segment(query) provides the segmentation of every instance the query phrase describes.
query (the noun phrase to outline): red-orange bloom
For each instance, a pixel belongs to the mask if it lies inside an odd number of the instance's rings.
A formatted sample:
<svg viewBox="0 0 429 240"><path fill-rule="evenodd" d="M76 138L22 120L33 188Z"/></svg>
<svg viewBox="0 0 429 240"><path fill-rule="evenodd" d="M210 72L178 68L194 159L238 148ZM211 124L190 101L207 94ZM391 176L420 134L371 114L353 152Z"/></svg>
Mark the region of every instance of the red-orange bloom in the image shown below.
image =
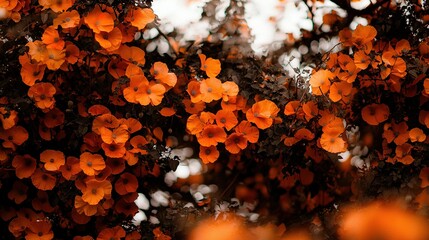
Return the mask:
<svg viewBox="0 0 429 240"><path fill-rule="evenodd" d="M104 160L102 156L98 154L94 154L87 152L85 152L80 155L80 167L86 175L93 176L97 173L102 170L106 167Z"/></svg>
<svg viewBox="0 0 429 240"><path fill-rule="evenodd" d="M235 115L232 111L223 110L219 110L216 114L216 124L221 127L225 127L228 131L232 129L233 127L237 125L238 121L236 116Z"/></svg>
<svg viewBox="0 0 429 240"><path fill-rule="evenodd" d="M225 144L225 146L226 150L233 154L236 154L240 152L240 150L244 150L247 146L247 140L244 134L240 133L233 133L226 139Z"/></svg>
<svg viewBox="0 0 429 240"><path fill-rule="evenodd" d="M208 147L200 146L199 156L203 162L203 163L208 164L206 163L211 163L215 162L218 158L220 154L216 147L217 146L212 146Z"/></svg>
<svg viewBox="0 0 429 240"><path fill-rule="evenodd" d="M37 83L35 84L29 88L28 92L28 96L34 101L35 101L36 106L42 109L49 109L53 107L55 102L54 96L56 92L56 90L54 86L50 83Z"/></svg>
<svg viewBox="0 0 429 240"><path fill-rule="evenodd" d="M50 174L42 171L41 169L36 169L36 170L31 177L32 182L35 187L40 190L51 190L55 187L56 183L56 178Z"/></svg>
<svg viewBox="0 0 429 240"><path fill-rule="evenodd" d="M205 127L204 127L203 131L197 135L197 139L201 146L209 147L210 146L216 146L220 141L221 143L225 142L227 135L224 130L224 129L218 126L214 125L209 125Z"/></svg>
<svg viewBox="0 0 429 240"><path fill-rule="evenodd" d="M33 86L34 85L36 81L40 81L43 79L45 68L46 70L46 65L37 64L33 64L29 62L23 64L21 70L21 74L22 80L25 84L29 86Z"/></svg>
<svg viewBox="0 0 429 240"><path fill-rule="evenodd" d="M80 161L78 158L69 156L70 157L67 157L65 165L61 166L60 169L62 176L67 180L71 180L73 176L77 175L78 173L82 171L82 170L80 167Z"/></svg>
<svg viewBox="0 0 429 240"><path fill-rule="evenodd" d="M43 119L44 120L43 122L45 126L49 128L53 128L59 126L64 123L65 116L63 112L59 109L57 108L55 108L46 113Z"/></svg>
<svg viewBox="0 0 429 240"><path fill-rule="evenodd" d="M28 133L26 129L24 127L20 126L15 126L6 130L0 130L0 139L4 141L3 144L2 142L3 147L8 148L15 149L15 145L22 145L28 138Z"/></svg>
<svg viewBox="0 0 429 240"><path fill-rule="evenodd" d="M112 16L112 15L107 12L103 12L99 6L100 5L96 5L94 9L85 17L84 16L84 21L88 26L89 28L93 30L94 33L99 33L102 31L107 32L111 32L114 28L114 20Z"/></svg>
<svg viewBox="0 0 429 240"><path fill-rule="evenodd" d="M131 193L136 191L138 187L138 181L134 174L128 173L123 173L120 177L115 183L115 189L118 194L123 195L128 194L126 193Z"/></svg>
<svg viewBox="0 0 429 240"><path fill-rule="evenodd" d="M384 104L377 104L373 103L366 106L361 110L362 117L364 121L371 125L377 125L387 120L389 116L390 112L388 106Z"/></svg>
<svg viewBox="0 0 429 240"><path fill-rule="evenodd" d="M49 50L49 48L53 48L58 50L62 50L64 48L65 44L64 40L61 39L57 30L52 26L51 26L47 28L46 28L42 36L42 42L47 45L46 46Z"/></svg>
<svg viewBox="0 0 429 240"><path fill-rule="evenodd" d="M275 103L269 100L263 100L253 104L252 108L247 111L246 113L246 117L249 122L255 123L257 127L261 129L265 129L269 127L273 124L275 118L280 110L275 104Z"/></svg>
<svg viewBox="0 0 429 240"><path fill-rule="evenodd" d="M59 168L65 164L65 157L63 152L54 150L44 150L40 155L40 161L43 163L45 163L44 166L45 169L49 171L54 171L59 170Z"/></svg>
<svg viewBox="0 0 429 240"><path fill-rule="evenodd" d="M125 143L129 138L128 126L124 124L123 124L119 126L119 127L112 130L109 129L105 127L98 128L102 139L104 143L110 144L114 142L115 143Z"/></svg>
<svg viewBox="0 0 429 240"><path fill-rule="evenodd" d="M26 198L27 200L27 194L28 186L22 182L20 181L15 181L12 187L11 191L8 192L8 197L9 199L14 201L17 204L21 204Z"/></svg>
<svg viewBox="0 0 429 240"><path fill-rule="evenodd" d="M82 192L83 192L82 199L84 201L91 205L97 205L102 199L106 197L110 198L111 193L112 189L112 186L109 180L100 181L93 179L86 181L86 185Z"/></svg>
<svg viewBox="0 0 429 240"><path fill-rule="evenodd" d="M104 151L105 155L108 157L116 158L120 158L124 156L126 152L125 144L123 143L117 143L117 144L112 142L111 144L104 143L103 142L101 146Z"/></svg>
<svg viewBox="0 0 429 240"><path fill-rule="evenodd" d="M39 4L44 7L42 8L45 9L49 8L51 9L55 12L59 12L64 11L68 9L74 5L75 0L59 0L61 1L55 0L38 0Z"/></svg>
<svg viewBox="0 0 429 240"><path fill-rule="evenodd" d="M79 11L73 10L72 11L59 14L53 21L53 25L57 30L58 26L61 26L63 28L72 28L78 26L80 21L80 16L78 12Z"/></svg>
<svg viewBox="0 0 429 240"><path fill-rule="evenodd" d="M100 44L100 46L110 52L117 50L121 46L122 40L122 34L119 28L115 27L112 31L108 32L102 31L99 33L95 33L95 37L96 41Z"/></svg>
<svg viewBox="0 0 429 240"><path fill-rule="evenodd" d="M126 233L122 227L118 226L111 228L106 228L102 230L99 234L97 238L97 240L119 240L123 239L126 235Z"/></svg>
<svg viewBox="0 0 429 240"><path fill-rule="evenodd" d="M177 81L177 76L173 73L169 73L169 70L166 64L161 62L155 62L150 71L151 73L157 81L157 83L161 83L165 85L170 87L174 87L176 85Z"/></svg>
<svg viewBox="0 0 429 240"><path fill-rule="evenodd" d="M209 103L215 100L218 100L222 98L223 90L222 83L219 79L215 78L207 78L209 79L202 80L200 84L200 86L201 100L204 102Z"/></svg>
<svg viewBox="0 0 429 240"><path fill-rule="evenodd" d="M22 156L21 155L17 155L13 158L12 165L15 169L16 173L16 176L20 179L27 178L31 176L34 172L36 169L36 159L27 154L26 154Z"/></svg>
<svg viewBox="0 0 429 240"><path fill-rule="evenodd" d="M208 58L206 60L206 56L203 54L199 54L199 56L201 63L201 70L205 71L207 76L210 78L214 78L220 73L221 69L221 64L219 60L218 59Z"/></svg>
<svg viewBox="0 0 429 240"><path fill-rule="evenodd" d="M253 126L252 125L250 122L243 120L235 129L236 132L239 133L243 134L246 139L251 143L255 143L258 141L259 137L259 129Z"/></svg>
<svg viewBox="0 0 429 240"><path fill-rule="evenodd" d="M154 14L152 9L150 8L134 8L129 10L127 15L126 17L126 21L130 22L132 26L136 27L140 30L145 28L148 23L150 23L155 20L155 14Z"/></svg>

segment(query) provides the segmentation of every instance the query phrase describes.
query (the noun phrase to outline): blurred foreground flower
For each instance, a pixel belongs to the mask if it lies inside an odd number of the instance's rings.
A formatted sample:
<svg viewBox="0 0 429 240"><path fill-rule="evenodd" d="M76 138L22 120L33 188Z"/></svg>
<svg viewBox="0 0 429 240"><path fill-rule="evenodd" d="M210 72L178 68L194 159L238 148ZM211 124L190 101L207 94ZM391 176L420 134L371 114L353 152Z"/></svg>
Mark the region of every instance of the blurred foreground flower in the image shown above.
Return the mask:
<svg viewBox="0 0 429 240"><path fill-rule="evenodd" d="M429 226L429 222L423 218L406 210L397 204L389 204L376 202L360 208L353 207L345 212L343 221L341 222L339 231L340 239L345 240L351 239L356 240L380 239L387 240L420 240L429 239L429 232L427 226Z"/></svg>

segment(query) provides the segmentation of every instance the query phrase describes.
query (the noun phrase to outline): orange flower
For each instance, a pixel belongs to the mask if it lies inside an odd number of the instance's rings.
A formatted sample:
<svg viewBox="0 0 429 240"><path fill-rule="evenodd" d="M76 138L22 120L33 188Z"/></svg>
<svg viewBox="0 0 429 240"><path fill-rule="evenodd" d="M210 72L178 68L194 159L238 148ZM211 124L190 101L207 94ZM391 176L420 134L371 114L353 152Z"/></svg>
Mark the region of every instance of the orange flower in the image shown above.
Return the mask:
<svg viewBox="0 0 429 240"><path fill-rule="evenodd" d="M426 136L423 131L419 128L414 128L409 131L409 135L411 142L424 142L426 140Z"/></svg>
<svg viewBox="0 0 429 240"><path fill-rule="evenodd" d="M58 70L65 61L65 51L52 48L48 48L47 51L47 58L45 61L46 65L49 70Z"/></svg>
<svg viewBox="0 0 429 240"><path fill-rule="evenodd" d="M112 142L111 144L104 143L103 142L101 146L104 151L105 155L109 157L116 158L120 158L124 156L126 152L125 144L123 143L117 143L117 144Z"/></svg>
<svg viewBox="0 0 429 240"><path fill-rule="evenodd" d="M310 101L305 103L302 105L303 112L305 113L305 118L308 122L309 121L314 117L318 116L319 112L319 110L315 102L314 101Z"/></svg>
<svg viewBox="0 0 429 240"><path fill-rule="evenodd" d="M26 229L26 234L25 239L28 240L50 240L54 238L54 234L51 229L51 224L49 220L47 219L37 219L37 220L30 222L30 223Z"/></svg>
<svg viewBox="0 0 429 240"><path fill-rule="evenodd" d="M322 95L327 93L329 89L331 84L330 79L332 79L336 76L330 71L321 69L323 70L319 70L313 74L312 75L309 82L312 88L312 93L315 95Z"/></svg>
<svg viewBox="0 0 429 240"><path fill-rule="evenodd" d="M98 154L92 154L88 152L85 152L80 155L80 167L85 174L89 176L93 176L97 173L102 170L106 167L104 160L102 156Z"/></svg>
<svg viewBox="0 0 429 240"><path fill-rule="evenodd" d="M129 47L125 45L121 45L118 51L121 57L122 58L127 61L135 65L142 66L144 66L145 62L145 52L141 49L137 47L131 46L133 47Z"/></svg>
<svg viewBox="0 0 429 240"><path fill-rule="evenodd" d="M350 239L362 240L371 239L387 239L391 240L408 239L429 239L429 232L427 229L427 220L405 209L400 204L375 202L365 206L349 207L345 213L343 218L339 225L339 236L341 240Z"/></svg>
<svg viewBox="0 0 429 240"><path fill-rule="evenodd" d="M53 212L55 209L56 208L52 207L49 201L49 197L46 191L37 190L37 197L33 199L31 203L32 203L33 209L37 211L41 211L49 213Z"/></svg>
<svg viewBox="0 0 429 240"><path fill-rule="evenodd" d="M142 129L142 125L139 120L138 120L134 118L129 118L127 119L123 119L122 124L126 125L127 127L128 132L131 134L136 132Z"/></svg>
<svg viewBox="0 0 429 240"><path fill-rule="evenodd" d="M198 115L199 114L194 114L189 117L188 117L186 126L188 131L192 134L195 134L193 135L200 133L203 129L205 125L205 124L200 118Z"/></svg>
<svg viewBox="0 0 429 240"><path fill-rule="evenodd" d="M134 64L130 63L129 62L126 68L125 75L129 78L133 77L131 76L140 75L144 75L143 70L138 66Z"/></svg>
<svg viewBox="0 0 429 240"><path fill-rule="evenodd" d="M97 238L97 240L119 240L123 239L126 235L126 233L122 227L120 226L115 226L117 227L110 228L106 228L101 231L100 232Z"/></svg>
<svg viewBox="0 0 429 240"><path fill-rule="evenodd" d="M239 153L241 151L239 150L244 150L247 146L247 139L244 134L240 133L233 133L226 139L225 143L225 147L230 153L235 154Z"/></svg>
<svg viewBox="0 0 429 240"><path fill-rule="evenodd" d="M140 135L136 135L138 136L134 136L130 141L130 143L133 147L134 148L129 151L132 153L139 153L145 155L143 154L147 154L147 148L145 145L149 143L146 139L146 138Z"/></svg>
<svg viewBox="0 0 429 240"><path fill-rule="evenodd" d="M122 173L120 177L115 183L115 189L118 194L123 195L134 192L137 190L138 186L138 181L136 177L132 174L130 173Z"/></svg>
<svg viewBox="0 0 429 240"><path fill-rule="evenodd" d="M152 9L150 8L134 8L129 10L125 20L131 23L132 26L137 27L139 31L140 30L144 29L148 23L150 23L155 20L155 14L154 14Z"/></svg>
<svg viewBox="0 0 429 240"><path fill-rule="evenodd" d="M14 110L6 110L6 108L4 107L0 107L0 120L4 130L9 129L15 126L18 120L18 113Z"/></svg>
<svg viewBox="0 0 429 240"><path fill-rule="evenodd" d="M253 104L252 108L247 111L246 113L246 117L249 122L254 123L255 123L258 128L262 129L266 129L272 125L275 118L280 110L275 104L275 103L269 100L263 100Z"/></svg>
<svg viewBox="0 0 429 240"><path fill-rule="evenodd" d="M413 147L411 144L405 143L401 145L399 145L397 146L395 152L395 160L404 164L404 165L408 165L414 162L414 158L411 155L411 151Z"/></svg>
<svg viewBox="0 0 429 240"><path fill-rule="evenodd" d="M27 154L26 154L22 156L21 155L17 155L13 158L12 165L15 169L16 173L16 175L19 179L28 178L33 174L36 169L37 165L36 164L36 159Z"/></svg>
<svg viewBox="0 0 429 240"><path fill-rule="evenodd" d="M95 33L95 37L96 41L100 44L100 46L110 52L117 50L121 46L122 40L122 34L119 28L115 27L112 31L108 32L102 31L99 33Z"/></svg>
<svg viewBox="0 0 429 240"><path fill-rule="evenodd" d="M384 126L384 131L382 135L387 141L389 143L393 142L397 145L401 145L407 142L409 138L408 125L404 121L397 124L394 121L390 124L386 123Z"/></svg>
<svg viewBox="0 0 429 240"><path fill-rule="evenodd" d="M200 86L201 100L204 102L209 103L215 100L218 100L222 98L223 90L222 83L219 79L215 78L207 78L209 79L202 80L200 84Z"/></svg>
<svg viewBox="0 0 429 240"><path fill-rule="evenodd" d="M363 51L358 51L354 53L354 60L355 66L359 69L363 70L367 68L369 65L371 61L370 57Z"/></svg>
<svg viewBox="0 0 429 240"><path fill-rule="evenodd" d="M61 39L58 32L53 26L48 26L50 27L46 28L42 36L42 42L47 45L46 46L48 49L51 48L59 50L61 50L64 48L65 44L64 40Z"/></svg>
<svg viewBox="0 0 429 240"><path fill-rule="evenodd" d="M298 141L302 139L309 140L315 139L313 138L315 137L314 135L311 131L306 128L303 128L299 129L296 133L295 131L294 138L296 138Z"/></svg>
<svg viewBox="0 0 429 240"><path fill-rule="evenodd" d="M50 83L37 83L35 84L29 88L28 92L28 96L33 100L38 108L45 109L49 109L53 108L55 101L54 97L53 96L55 95L56 91L55 87Z"/></svg>
<svg viewBox="0 0 429 240"><path fill-rule="evenodd" d="M193 103L197 103L201 101L202 96L200 90L200 86L201 86L200 82L196 81L190 81L188 84L187 91L191 99L192 104Z"/></svg>
<svg viewBox="0 0 429 240"><path fill-rule="evenodd" d="M134 201L127 201L126 196L124 196L117 201L116 200L115 207L115 213L120 214L131 217L135 215L139 210L139 208L132 202ZM136 194L135 192L136 196L131 195L130 199L131 198L135 198L133 200L137 199L137 192Z"/></svg>
<svg viewBox="0 0 429 240"><path fill-rule="evenodd" d="M18 0L3 0L1 1L0 2L0 8L4 8L6 10L10 11L14 9L18 4Z"/></svg>
<svg viewBox="0 0 429 240"><path fill-rule="evenodd" d="M75 0L59 0L61 1L55 0L38 0L39 4L44 7L42 8L45 9L49 8L51 9L55 12L59 12L64 11L68 9L74 5Z"/></svg>
<svg viewBox="0 0 429 240"><path fill-rule="evenodd" d="M86 181L85 187L83 190L82 200L86 202L90 205L97 205L102 199L106 197L110 198L112 187L112 186L109 180L100 181L93 179Z"/></svg>
<svg viewBox="0 0 429 240"><path fill-rule="evenodd" d="M341 100L347 96L351 94L352 88L352 84L344 81L340 81L342 82L335 82L331 85L330 90L329 97L333 102L337 102Z"/></svg>
<svg viewBox="0 0 429 240"><path fill-rule="evenodd" d="M123 76L126 75L126 71L131 64L126 63L122 58L114 58L109 62L108 66L108 70L110 74L111 75L116 79L118 79ZM141 71L141 75L143 74ZM114 92L114 89L112 89L113 90ZM113 86L111 87L113 88Z"/></svg>
<svg viewBox="0 0 429 240"><path fill-rule="evenodd" d="M215 162L218 158L220 154L216 147L217 146L212 146L208 147L200 146L199 156L203 162L204 163L206 164Z"/></svg>
<svg viewBox="0 0 429 240"><path fill-rule="evenodd" d="M25 45L29 47L29 51L28 52L32 59L38 62L44 62L47 60L48 56L48 54L46 46L42 41L38 40L31 42L29 42Z"/></svg>
<svg viewBox="0 0 429 240"><path fill-rule="evenodd" d="M15 149L15 145L22 145L28 138L28 133L26 129L20 126L15 126L6 130L0 130L0 139L4 141L2 144L4 148L10 148Z"/></svg>
<svg viewBox="0 0 429 240"><path fill-rule="evenodd" d="M105 127L98 128L102 139L104 143L111 144L112 142L117 143L125 143L129 138L128 126L124 124L123 124L119 126L119 127L112 130L109 129Z"/></svg>
<svg viewBox="0 0 429 240"><path fill-rule="evenodd" d="M80 16L78 12L79 11L73 10L72 11L59 14L53 21L53 25L56 30L60 25L63 29L72 28L78 26L80 22Z"/></svg>
<svg viewBox="0 0 429 240"><path fill-rule="evenodd" d="M358 72L359 74L360 69L356 67L355 63L353 62L349 62L345 67L345 72L342 72L338 73L338 77L339 79L348 83L353 83L356 79Z"/></svg>
<svg viewBox="0 0 429 240"><path fill-rule="evenodd" d="M220 73L221 69L221 64L219 60L218 59L208 58L206 60L206 56L203 54L199 54L199 56L201 63L201 67L200 69L206 72L206 75L210 78L214 78Z"/></svg>
<svg viewBox="0 0 429 240"><path fill-rule="evenodd" d="M112 173L110 174L116 175L124 171L126 166L125 164L125 160L122 158L107 158L106 160L106 164L112 171Z"/></svg>
<svg viewBox="0 0 429 240"><path fill-rule="evenodd" d="M387 120L389 116L390 112L388 106L384 104L377 104L373 103L366 106L361 110L362 117L364 121L371 125L377 125Z"/></svg>
<svg viewBox="0 0 429 240"><path fill-rule="evenodd" d="M80 214L85 214L85 216L92 216L96 214L99 206L97 205L91 205L84 201L81 196L75 196L74 209L76 209L76 212Z"/></svg>
<svg viewBox="0 0 429 240"><path fill-rule="evenodd" d="M51 190L55 187L56 183L56 178L50 174L47 173L42 171L41 169L36 169L32 176L31 177L32 182L35 187L40 190Z"/></svg>
<svg viewBox="0 0 429 240"><path fill-rule="evenodd" d="M200 145L203 146L207 147L211 146L215 146L220 142L225 142L227 135L224 130L220 127L215 125L209 125L205 127L204 127L203 131L197 135L197 139Z"/></svg>
<svg viewBox="0 0 429 240"><path fill-rule="evenodd" d="M12 187L11 191L8 192L8 197L9 199L14 201L17 204L21 204L25 199L26 201L27 197L28 186L23 183L20 181L15 181Z"/></svg>
<svg viewBox="0 0 429 240"><path fill-rule="evenodd" d="M360 49L363 48L366 52L367 54L372 48L372 40L376 37L377 33L376 29L372 26L364 26L360 24L359 24L353 32L352 35L352 41L355 46Z"/></svg>
<svg viewBox="0 0 429 240"><path fill-rule="evenodd" d="M331 153L339 153L343 152L347 150L347 142L342 138L341 137L325 133L321 134L320 143L323 149Z"/></svg>
<svg viewBox="0 0 429 240"><path fill-rule="evenodd" d="M200 101L196 103L194 103L189 99L185 99L184 98L183 103L185 106L185 111L188 113L193 114L197 114L201 112L205 109L206 105L204 102Z"/></svg>
<svg viewBox="0 0 429 240"><path fill-rule="evenodd" d="M297 100L293 100L295 101L289 101L286 105L284 110L284 114L287 116L293 115L297 114L299 109L301 105L301 102Z"/></svg>
<svg viewBox="0 0 429 240"><path fill-rule="evenodd" d="M36 81L40 81L43 79L45 68L46 70L46 65L37 64L33 64L29 62L22 65L21 72L22 81L27 85L29 86L33 86L34 85Z"/></svg>
<svg viewBox="0 0 429 240"><path fill-rule="evenodd" d="M118 119L116 117L109 113L106 113L96 117L92 123L92 131L100 135L100 133L99 129L102 127L111 128L115 128L119 127L120 123Z"/></svg>
<svg viewBox="0 0 429 240"><path fill-rule="evenodd" d="M80 167L80 161L78 158L69 156L70 157L67 157L65 165L62 165L59 170L60 170L63 177L67 180L71 180L73 176L77 175L78 173L82 171L82 170Z"/></svg>
<svg viewBox="0 0 429 240"><path fill-rule="evenodd" d="M166 64L161 62L155 62L151 69L150 68L150 72L154 77L157 81L157 83L161 83L165 85L170 87L174 87L176 85L177 81L177 76L173 73L169 73L169 70Z"/></svg>
<svg viewBox="0 0 429 240"><path fill-rule="evenodd" d="M64 123L65 116L63 112L57 108L55 108L46 113L43 119L43 122L45 126L49 128L53 128L59 126Z"/></svg>
<svg viewBox="0 0 429 240"><path fill-rule="evenodd" d="M237 96L239 92L239 88L237 84L235 82L231 81L227 81L223 83L222 82L223 94L222 92L222 97L223 101L229 101L230 96L231 97L235 97Z"/></svg>
<svg viewBox="0 0 429 240"><path fill-rule="evenodd" d="M94 33L99 33L102 31L107 32L111 32L114 28L114 20L112 16L112 15L107 12L103 12L99 6L100 5L96 5L92 11L85 17L84 16L84 21L88 26L89 28L93 30Z"/></svg>
<svg viewBox="0 0 429 240"><path fill-rule="evenodd" d="M233 112L224 110L219 110L216 114L216 124L221 127L225 127L228 131L232 129L233 127L237 125L238 121L237 118Z"/></svg>
<svg viewBox="0 0 429 240"><path fill-rule="evenodd" d="M124 89L123 94L124 92L124 98L128 101L132 103L138 103L144 106L151 104L155 106L161 103L166 89L162 84L158 84L148 81L144 75L137 75L131 77L130 86Z"/></svg>
<svg viewBox="0 0 429 240"><path fill-rule="evenodd" d="M40 155L40 161L43 163L45 163L44 166L45 169L49 171L54 171L59 170L59 168L65 164L65 157L63 152L54 150L44 150Z"/></svg>
<svg viewBox="0 0 429 240"><path fill-rule="evenodd" d="M73 64L74 64L78 61L80 56L80 52L79 48L75 45L69 42L66 42L65 53L65 59L68 63Z"/></svg>
<svg viewBox="0 0 429 240"><path fill-rule="evenodd" d="M251 143L255 143L258 141L259 137L259 132L258 128L254 127L250 122L244 120L235 128L235 132L243 134L246 139Z"/></svg>

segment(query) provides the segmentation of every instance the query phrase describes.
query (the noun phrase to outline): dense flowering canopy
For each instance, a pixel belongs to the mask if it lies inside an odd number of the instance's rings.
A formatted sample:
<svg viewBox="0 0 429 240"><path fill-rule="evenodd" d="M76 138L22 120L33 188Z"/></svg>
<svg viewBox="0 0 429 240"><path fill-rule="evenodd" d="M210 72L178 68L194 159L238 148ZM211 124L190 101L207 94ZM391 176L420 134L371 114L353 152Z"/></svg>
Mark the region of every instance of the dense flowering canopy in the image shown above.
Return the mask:
<svg viewBox="0 0 429 240"><path fill-rule="evenodd" d="M393 194L423 214L429 203L429 100L429 39L427 30L429 14L420 1L402 4L379 0L360 11L341 1L333 1L347 13L347 18L333 10L323 16L323 22L308 32L303 30L301 39L291 37L280 49L262 58L253 56L248 39L249 30L243 20L244 8L241 1L231 1L225 17L207 38L186 44L173 34L164 35L150 1L0 0L1 26L1 69L6 75L0 84L0 192L0 234L7 239L156 239L160 240L179 239L187 231L189 239L268 239L318 239L330 235L343 239L368 239L381 236L385 239L406 239L407 229L414 235L408 239L428 239L427 220L403 209L403 204L364 203L375 198L386 199ZM277 64L280 51L317 44L318 39L338 36L338 43L328 51L302 51L302 69L296 68L293 77ZM168 54L163 55L149 49L161 41L169 46ZM304 3L313 19L320 0ZM297 221L310 228L297 231L288 230ZM349 25L358 16L365 18L368 24ZM216 1L208 1L204 11L215 9ZM395 31L408 25L407 36ZM380 215L385 215L390 221L378 221ZM342 207L349 202L358 202L352 207ZM215 14L205 14L205 18L215 18ZM405 23L396 19L407 16Z"/></svg>

